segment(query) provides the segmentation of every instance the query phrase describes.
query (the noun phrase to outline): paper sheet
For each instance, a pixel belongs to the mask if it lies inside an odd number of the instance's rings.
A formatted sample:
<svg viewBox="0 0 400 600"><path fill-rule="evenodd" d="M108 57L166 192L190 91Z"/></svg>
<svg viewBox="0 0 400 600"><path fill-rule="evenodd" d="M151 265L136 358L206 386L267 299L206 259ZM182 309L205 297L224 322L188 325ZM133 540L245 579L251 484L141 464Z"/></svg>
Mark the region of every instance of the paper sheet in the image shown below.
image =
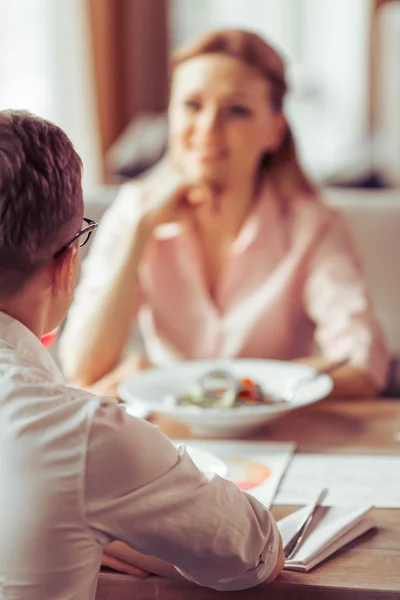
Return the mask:
<svg viewBox="0 0 400 600"><path fill-rule="evenodd" d="M188 440L174 440L174 443L179 443L205 450L214 454L220 458L227 464L228 470L227 478L235 482L241 489L250 493L266 506L270 507L283 476L293 456L295 445L290 443L280 443L204 440L190 439Z"/></svg>
<svg viewBox="0 0 400 600"><path fill-rule="evenodd" d="M311 501L321 489L325 487L329 488L329 493L323 504L332 506L369 504L383 508L400 508L400 456L390 455L352 455L296 454L286 472L273 504L290 505L303 505Z"/></svg>

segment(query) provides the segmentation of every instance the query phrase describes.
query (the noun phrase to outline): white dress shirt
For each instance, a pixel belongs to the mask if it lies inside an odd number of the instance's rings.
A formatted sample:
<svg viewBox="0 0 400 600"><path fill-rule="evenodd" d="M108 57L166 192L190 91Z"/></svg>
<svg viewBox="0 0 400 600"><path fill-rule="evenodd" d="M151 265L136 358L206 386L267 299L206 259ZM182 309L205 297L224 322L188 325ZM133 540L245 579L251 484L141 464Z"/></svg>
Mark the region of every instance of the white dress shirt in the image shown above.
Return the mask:
<svg viewBox="0 0 400 600"><path fill-rule="evenodd" d="M103 549L112 540L121 540L137 550L174 564L185 577L202 585L224 590L247 588L265 580L275 567L280 534L270 513L252 497L243 493L233 484L216 476L207 476L198 470L182 447L179 451L155 426L130 416L114 400L101 398L67 386L60 372L42 343L21 323L0 311L0 600L86 600L94 598Z"/></svg>

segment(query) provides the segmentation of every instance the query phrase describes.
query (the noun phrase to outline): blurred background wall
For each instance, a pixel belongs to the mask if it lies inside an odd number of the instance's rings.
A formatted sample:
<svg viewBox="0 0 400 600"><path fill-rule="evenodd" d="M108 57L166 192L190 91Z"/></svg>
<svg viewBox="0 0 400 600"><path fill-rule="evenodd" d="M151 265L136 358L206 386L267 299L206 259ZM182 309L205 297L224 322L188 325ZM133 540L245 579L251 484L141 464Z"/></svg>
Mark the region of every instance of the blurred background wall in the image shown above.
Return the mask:
<svg viewBox="0 0 400 600"><path fill-rule="evenodd" d="M319 181L336 185L375 187L400 185L400 0L0 0L0 108L26 108L58 122L71 136L85 163L85 186L89 187L101 181L117 181L122 175L138 174L161 154L166 133L165 112L168 96L168 55L173 48L207 30L218 27L238 27L254 29L275 44L285 58L292 92L287 103L287 110L297 136L301 156L310 173Z"/></svg>

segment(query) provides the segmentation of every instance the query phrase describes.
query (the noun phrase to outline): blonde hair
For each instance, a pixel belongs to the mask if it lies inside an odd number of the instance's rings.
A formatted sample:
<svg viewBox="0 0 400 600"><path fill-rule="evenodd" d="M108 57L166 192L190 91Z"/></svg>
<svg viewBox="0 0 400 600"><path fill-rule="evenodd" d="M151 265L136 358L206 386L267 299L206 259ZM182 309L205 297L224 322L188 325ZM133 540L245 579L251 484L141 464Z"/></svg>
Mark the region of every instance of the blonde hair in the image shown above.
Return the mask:
<svg viewBox="0 0 400 600"><path fill-rule="evenodd" d="M284 100L288 89L285 74L285 66L279 54L265 41L258 35L249 31L228 29L215 31L204 35L194 42L179 49L172 55L171 66L172 71L181 64L193 58L206 54L224 54L240 60L255 70L268 81L272 106L277 112L283 111ZM263 157L260 167L261 175L267 175L279 194L288 199L298 194L315 195L316 189L314 185L305 173L299 161L293 136L289 125L287 124L285 133L279 146L276 151Z"/></svg>

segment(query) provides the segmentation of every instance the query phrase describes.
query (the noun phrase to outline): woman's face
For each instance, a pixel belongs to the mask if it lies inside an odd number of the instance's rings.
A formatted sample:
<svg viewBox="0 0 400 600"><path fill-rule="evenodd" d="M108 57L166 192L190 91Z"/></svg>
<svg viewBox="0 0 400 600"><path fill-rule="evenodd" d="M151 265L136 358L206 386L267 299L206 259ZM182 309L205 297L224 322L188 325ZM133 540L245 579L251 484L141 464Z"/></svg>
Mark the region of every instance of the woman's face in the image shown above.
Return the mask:
<svg viewBox="0 0 400 600"><path fill-rule="evenodd" d="M253 178L256 173L262 153L275 150L280 141L284 126L283 115L274 111L269 100L268 85L264 79L244 63L232 57L216 54L209 54L190 59L177 67L173 75L169 116L170 131L169 138L169 148L172 159L188 179L203 180L223 185L241 178Z"/></svg>

